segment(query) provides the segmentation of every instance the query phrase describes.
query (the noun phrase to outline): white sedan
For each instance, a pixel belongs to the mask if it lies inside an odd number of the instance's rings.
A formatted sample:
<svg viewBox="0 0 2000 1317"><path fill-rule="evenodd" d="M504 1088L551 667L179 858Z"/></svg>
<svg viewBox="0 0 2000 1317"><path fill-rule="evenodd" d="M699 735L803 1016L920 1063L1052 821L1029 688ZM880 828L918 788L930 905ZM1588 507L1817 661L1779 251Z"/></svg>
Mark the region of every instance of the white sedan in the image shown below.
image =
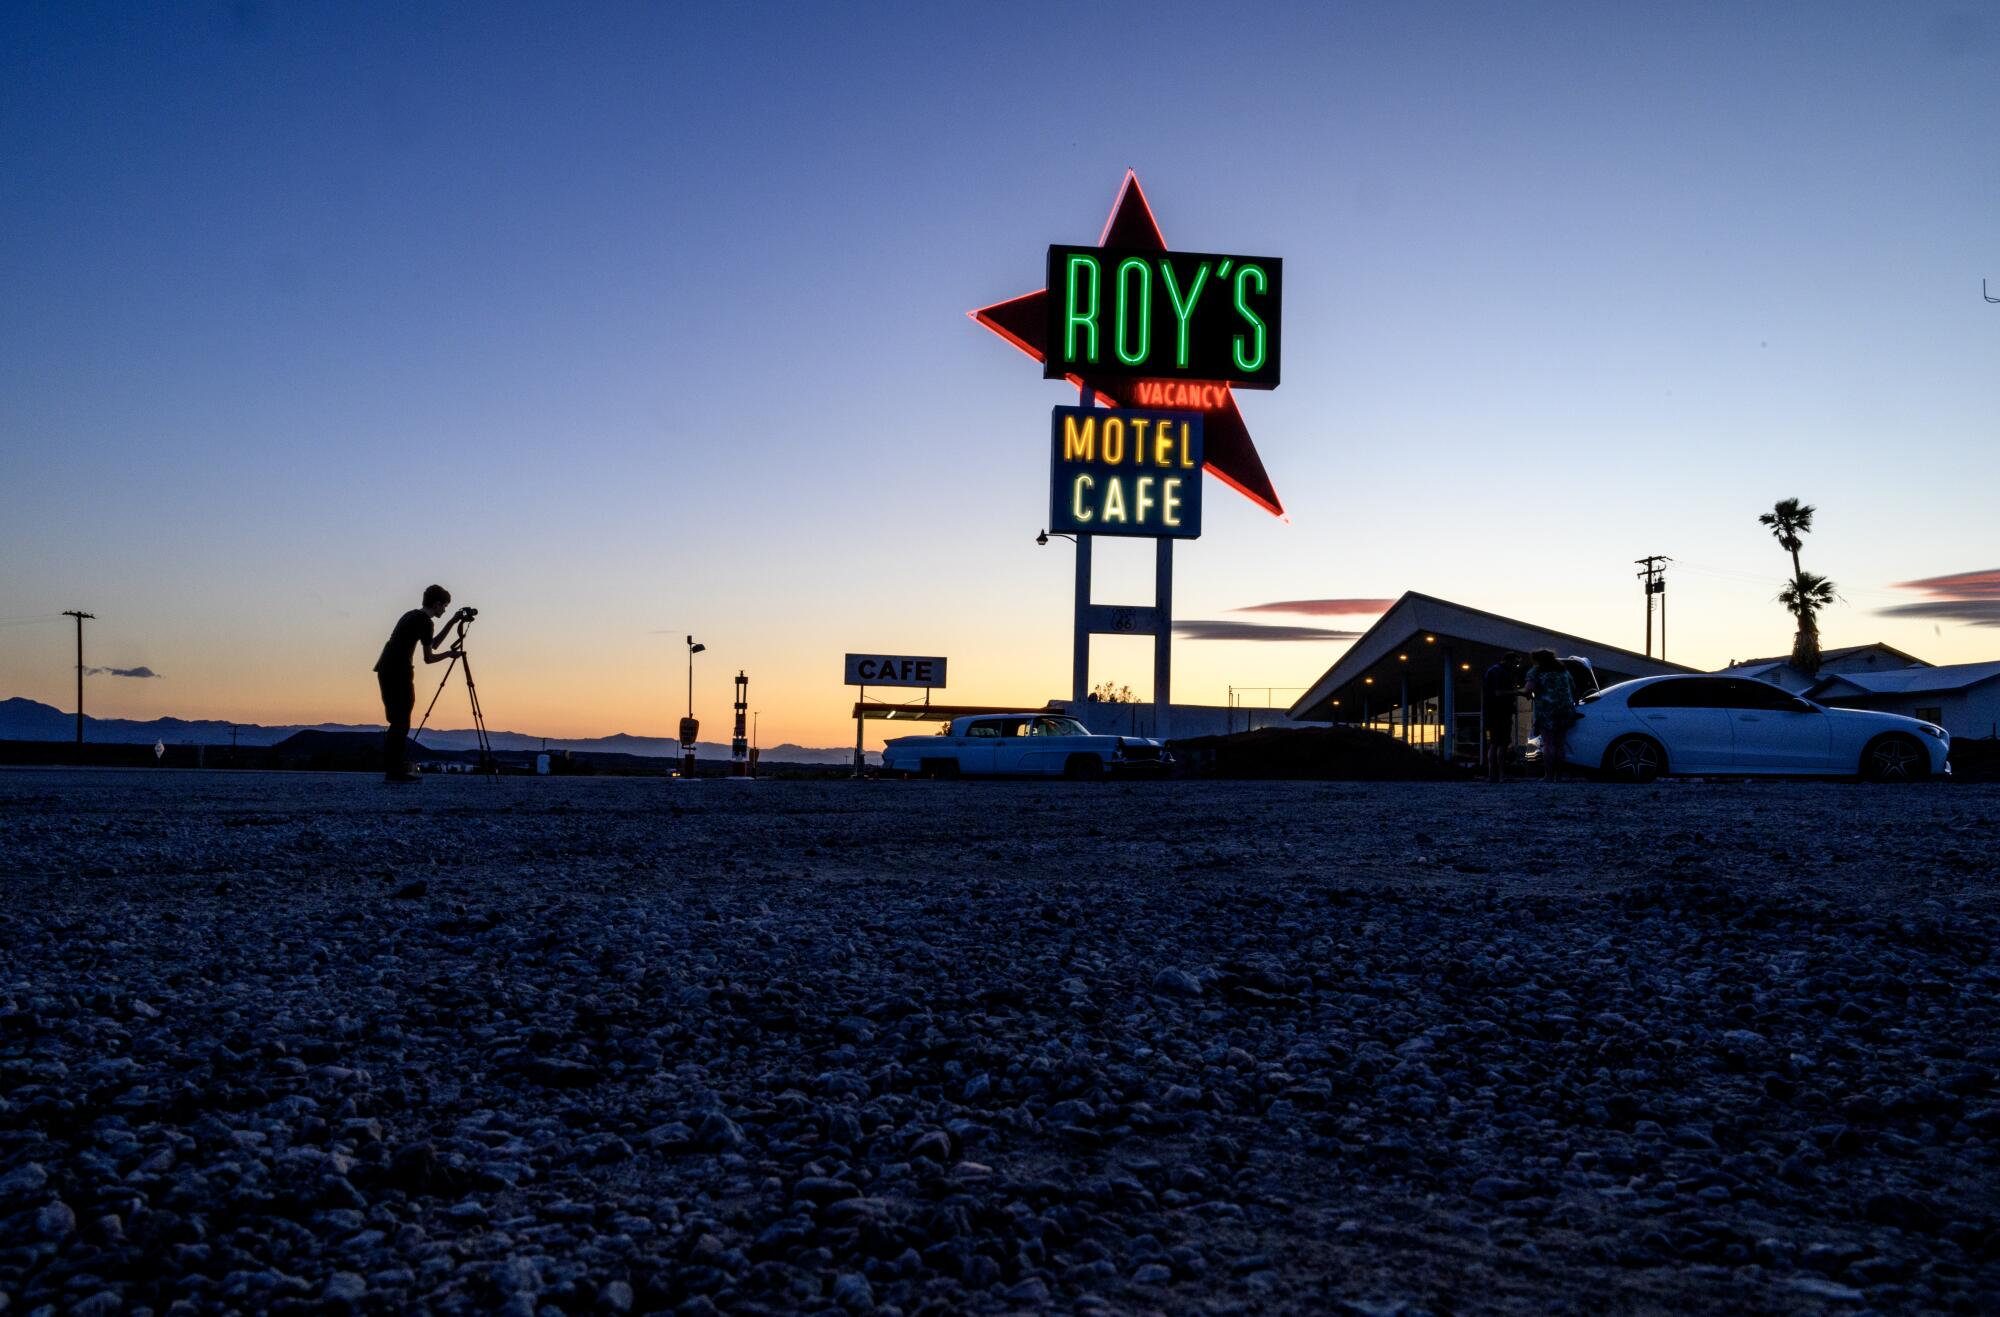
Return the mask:
<svg viewBox="0 0 2000 1317"><path fill-rule="evenodd" d="M897 737L886 742L881 767L883 776L1059 776L1080 779L1164 771L1171 758L1161 742L1147 738L1092 734L1077 720L1060 714L1025 712L1012 714L964 716L953 720L938 735Z"/></svg>
<svg viewBox="0 0 2000 1317"><path fill-rule="evenodd" d="M1758 680L1717 676L1665 676L1622 682L1585 698L1565 739L1566 760L1579 769L1595 769L1611 780L1647 782L1663 774L1849 776L1878 781L1912 781L1948 774L1949 736L1941 727L1915 719L1879 712L1825 707Z"/></svg>

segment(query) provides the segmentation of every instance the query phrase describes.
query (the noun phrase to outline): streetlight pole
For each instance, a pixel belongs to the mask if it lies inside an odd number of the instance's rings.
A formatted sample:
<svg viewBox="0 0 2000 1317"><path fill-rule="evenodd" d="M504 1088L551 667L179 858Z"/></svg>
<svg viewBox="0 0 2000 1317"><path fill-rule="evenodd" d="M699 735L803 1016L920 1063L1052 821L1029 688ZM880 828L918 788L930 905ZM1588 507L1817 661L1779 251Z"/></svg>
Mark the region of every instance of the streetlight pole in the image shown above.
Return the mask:
<svg viewBox="0 0 2000 1317"><path fill-rule="evenodd" d="M705 650L705 645L695 642L690 634L686 638L688 660L687 677L687 689L688 695L687 714L681 723L682 777L691 778L695 775L696 759L696 741L698 726L694 718L692 704L692 681L694 656Z"/></svg>

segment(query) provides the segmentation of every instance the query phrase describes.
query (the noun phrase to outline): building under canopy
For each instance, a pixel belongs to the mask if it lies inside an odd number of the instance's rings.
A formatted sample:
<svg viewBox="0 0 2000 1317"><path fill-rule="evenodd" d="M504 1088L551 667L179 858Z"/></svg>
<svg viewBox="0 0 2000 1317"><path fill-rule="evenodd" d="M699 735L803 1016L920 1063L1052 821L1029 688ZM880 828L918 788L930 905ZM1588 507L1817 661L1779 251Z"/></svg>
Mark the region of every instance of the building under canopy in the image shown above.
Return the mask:
<svg viewBox="0 0 2000 1317"><path fill-rule="evenodd" d="M1415 745L1433 747L1445 758L1476 758L1483 733L1479 693L1483 671L1509 651L1525 655L1538 647L1590 661L1601 686L1644 676L1686 673L1693 669L1606 644L1411 591L1405 594L1327 670L1288 711L1298 721L1359 724L1394 734Z"/></svg>

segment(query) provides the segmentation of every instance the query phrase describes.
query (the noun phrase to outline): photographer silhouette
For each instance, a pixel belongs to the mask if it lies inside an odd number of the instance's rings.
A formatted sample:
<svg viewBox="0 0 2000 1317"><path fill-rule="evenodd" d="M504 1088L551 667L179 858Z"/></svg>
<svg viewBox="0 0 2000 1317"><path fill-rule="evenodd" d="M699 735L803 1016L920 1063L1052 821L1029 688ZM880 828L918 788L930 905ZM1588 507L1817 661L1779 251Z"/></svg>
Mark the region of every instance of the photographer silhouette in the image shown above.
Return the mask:
<svg viewBox="0 0 2000 1317"><path fill-rule="evenodd" d="M461 609L439 630L434 628L434 620L442 616L452 597L442 586L433 584L424 591L422 607L406 612L398 619L375 667L387 722L383 761L385 782L406 783L419 780L404 757L415 699L414 668L415 654L420 646L427 664L447 661L460 655L457 646L441 648L455 626L461 626L473 610Z"/></svg>

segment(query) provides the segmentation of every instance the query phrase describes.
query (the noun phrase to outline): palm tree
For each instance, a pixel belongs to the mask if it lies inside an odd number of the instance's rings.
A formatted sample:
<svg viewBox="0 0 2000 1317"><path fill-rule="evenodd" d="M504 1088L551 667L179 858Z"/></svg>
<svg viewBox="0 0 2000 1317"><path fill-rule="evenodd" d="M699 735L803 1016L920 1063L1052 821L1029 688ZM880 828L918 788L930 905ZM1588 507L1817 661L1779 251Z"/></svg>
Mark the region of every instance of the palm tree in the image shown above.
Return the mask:
<svg viewBox="0 0 2000 1317"><path fill-rule="evenodd" d="M1797 618L1798 627L1792 659L1793 666L1807 673L1817 673L1820 665L1820 649L1815 615L1838 599L1835 584L1825 576L1801 571L1778 595L1778 601Z"/></svg>
<svg viewBox="0 0 2000 1317"><path fill-rule="evenodd" d="M1803 504L1795 497L1776 502L1772 511L1759 516L1760 523L1771 529L1773 536L1792 556L1795 578L1802 572L1799 556L1802 545L1802 536L1811 532L1813 519L1816 509L1811 505Z"/></svg>
<svg viewBox="0 0 2000 1317"><path fill-rule="evenodd" d="M1820 648L1816 618L1817 612L1838 598L1833 583L1825 577L1804 572L1800 558L1803 536L1811 532L1815 508L1795 498L1779 500L1771 511L1760 515L1760 524L1768 527L1780 546L1790 554L1794 569L1793 579L1780 594L1779 601L1794 614L1798 624L1792 657L1793 666L1808 674L1816 674L1820 665Z"/></svg>

